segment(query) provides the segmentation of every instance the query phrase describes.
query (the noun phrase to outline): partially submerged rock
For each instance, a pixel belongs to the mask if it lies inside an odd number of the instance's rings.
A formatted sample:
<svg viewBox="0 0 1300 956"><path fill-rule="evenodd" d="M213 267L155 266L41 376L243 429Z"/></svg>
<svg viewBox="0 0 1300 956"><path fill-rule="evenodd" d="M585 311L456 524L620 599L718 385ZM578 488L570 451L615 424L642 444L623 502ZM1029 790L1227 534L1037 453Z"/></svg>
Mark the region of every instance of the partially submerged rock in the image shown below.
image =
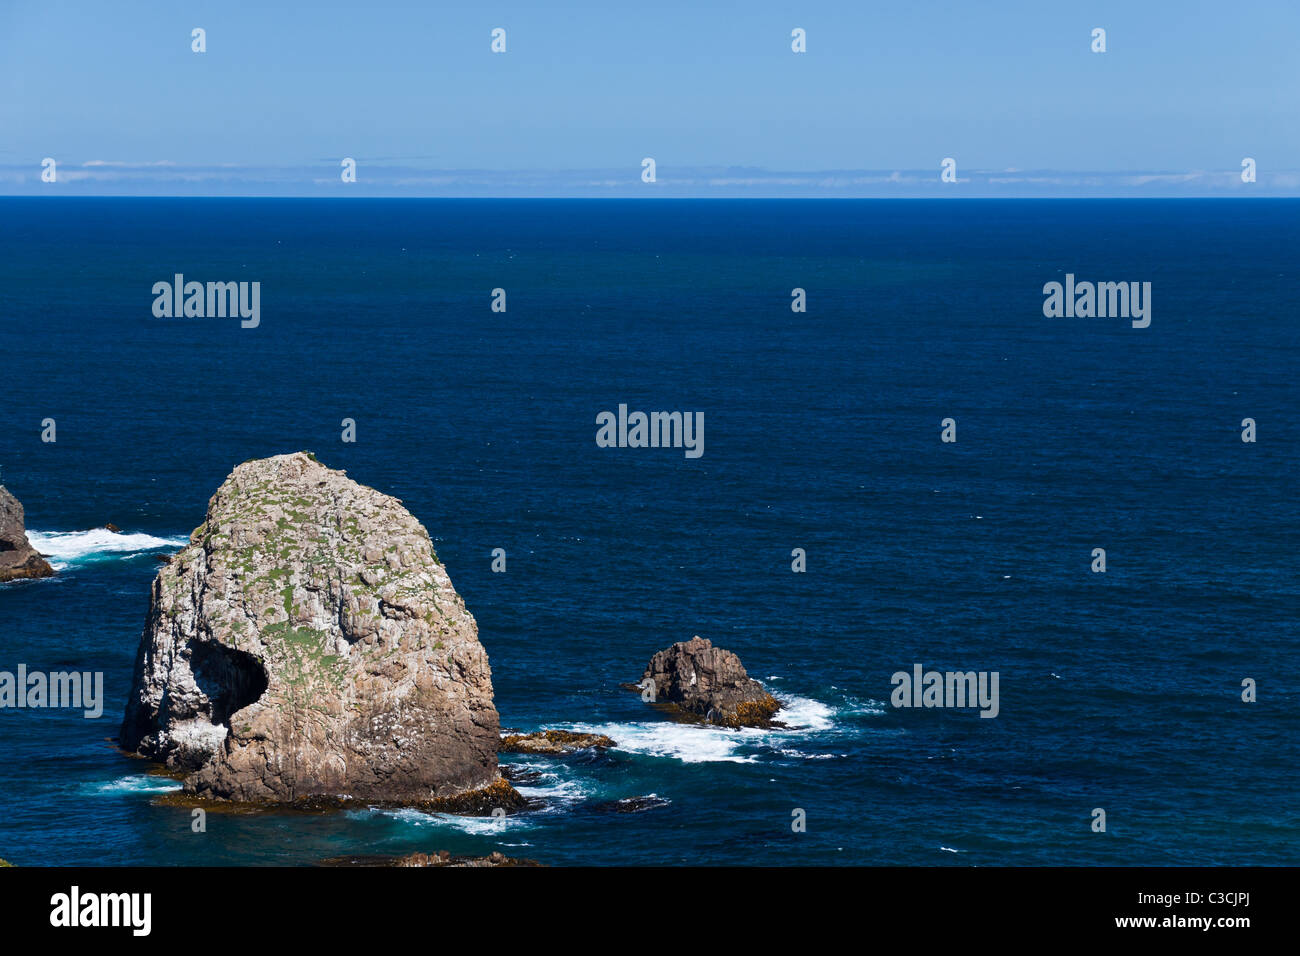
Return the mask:
<svg viewBox="0 0 1300 956"><path fill-rule="evenodd" d="M210 500L206 520L156 577L120 741L126 749L193 773L185 780L185 797L260 803L327 805L354 800L468 813L521 808L525 800L497 774L498 727L489 664L474 621L433 550L429 534L399 502L299 453L246 462L235 469Z"/></svg>
<svg viewBox="0 0 1300 956"><path fill-rule="evenodd" d="M531 786L542 783L546 776L539 770L526 768L515 764L501 763L499 769L503 778L513 784Z"/></svg>
<svg viewBox="0 0 1300 956"><path fill-rule="evenodd" d="M399 867L500 867L518 866L535 867L541 865L537 861L519 858L510 858L499 852L495 852L483 857L453 856L449 851L443 850L434 854L414 853L396 860L392 865Z"/></svg>
<svg viewBox="0 0 1300 956"><path fill-rule="evenodd" d="M555 730L549 730L523 734L513 734L505 736L501 739L500 751L506 752L548 755L559 755L591 748L608 748L616 746L616 742L608 736Z"/></svg>
<svg viewBox="0 0 1300 956"><path fill-rule="evenodd" d="M51 577L56 573L46 560L32 547L26 534L24 507L4 486L0 486L0 583L21 579L31 579Z"/></svg>
<svg viewBox="0 0 1300 956"><path fill-rule="evenodd" d="M636 689L650 689L649 681L653 681L653 702L671 707L678 713L691 719L731 727L752 726L769 727L781 704L759 682L749 677L738 656L729 651L713 646L709 640L696 636L689 641L676 643L651 658Z"/></svg>
<svg viewBox="0 0 1300 956"><path fill-rule="evenodd" d="M611 813L640 813L669 806L671 801L656 794L643 795L596 803L592 804L589 808L592 812Z"/></svg>
<svg viewBox="0 0 1300 956"><path fill-rule="evenodd" d="M402 868L415 867L535 867L543 865L534 860L508 857L497 851L486 856L478 857L453 855L446 849L429 854L417 852L400 857L365 855L335 857L321 861L321 866L396 867Z"/></svg>
<svg viewBox="0 0 1300 956"><path fill-rule="evenodd" d="M358 807L391 806L418 810L422 812L484 817L544 808L545 802L537 798L526 798L515 789L503 773L500 778L487 786L447 796L397 800L381 798L373 798L359 801L345 794L303 796L291 802L214 800L210 795L198 795L190 788L164 793L152 799L155 805L184 809L203 808L206 812L239 815L257 815L269 812L280 813L326 814Z"/></svg>

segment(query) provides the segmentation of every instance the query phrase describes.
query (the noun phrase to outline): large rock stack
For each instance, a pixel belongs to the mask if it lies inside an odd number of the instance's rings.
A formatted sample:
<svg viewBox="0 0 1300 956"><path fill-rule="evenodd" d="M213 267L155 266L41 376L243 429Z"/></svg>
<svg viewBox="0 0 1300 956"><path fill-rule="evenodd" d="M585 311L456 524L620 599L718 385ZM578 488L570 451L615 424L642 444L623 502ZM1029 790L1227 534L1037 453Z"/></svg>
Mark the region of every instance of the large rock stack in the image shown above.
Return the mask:
<svg viewBox="0 0 1300 956"><path fill-rule="evenodd" d="M238 801L292 803L337 798L415 805L444 801L469 813L523 801L497 774L498 721L487 655L478 640L476 624L435 554L428 533L399 502L299 453L243 463L219 487L190 543L157 574L121 736L125 748L192 772L184 784L190 795Z"/></svg>

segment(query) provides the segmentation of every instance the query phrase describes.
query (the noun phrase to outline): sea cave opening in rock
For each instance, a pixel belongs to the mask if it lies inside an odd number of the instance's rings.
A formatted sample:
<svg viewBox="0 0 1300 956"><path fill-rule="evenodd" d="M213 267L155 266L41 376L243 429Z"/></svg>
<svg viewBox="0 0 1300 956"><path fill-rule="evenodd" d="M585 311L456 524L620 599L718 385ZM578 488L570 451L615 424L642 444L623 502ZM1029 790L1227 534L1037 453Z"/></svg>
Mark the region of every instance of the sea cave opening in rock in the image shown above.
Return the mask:
<svg viewBox="0 0 1300 956"><path fill-rule="evenodd" d="M215 642L202 642L191 645L191 668L197 685L210 702L212 708L211 723L228 725L232 714L257 701L267 689L268 683L266 673L260 662L250 654Z"/></svg>

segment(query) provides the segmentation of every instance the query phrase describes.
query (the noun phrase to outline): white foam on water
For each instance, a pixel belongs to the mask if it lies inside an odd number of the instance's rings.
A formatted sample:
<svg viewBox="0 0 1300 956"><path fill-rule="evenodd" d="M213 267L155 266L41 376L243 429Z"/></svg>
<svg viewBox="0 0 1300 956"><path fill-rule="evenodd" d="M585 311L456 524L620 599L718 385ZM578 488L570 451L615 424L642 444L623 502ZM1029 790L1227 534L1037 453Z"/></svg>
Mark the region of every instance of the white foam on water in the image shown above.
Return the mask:
<svg viewBox="0 0 1300 956"><path fill-rule="evenodd" d="M847 697L843 705L837 712L848 715L869 715L873 716L884 715L887 711L885 703L874 699L860 700Z"/></svg>
<svg viewBox="0 0 1300 956"><path fill-rule="evenodd" d="M686 763L727 762L747 763L756 761L756 757L740 755L737 750L744 744L758 742L750 731L664 721L645 721L641 722L594 724L576 723L562 726L577 732L603 734L616 740L615 750L648 756L674 758Z"/></svg>
<svg viewBox="0 0 1300 956"><path fill-rule="evenodd" d="M798 731L806 731L817 732L827 730L834 726L833 709L828 705L816 700L789 695L775 694L782 706L775 719L786 725L787 732Z"/></svg>
<svg viewBox="0 0 1300 956"><path fill-rule="evenodd" d="M586 799L591 793L591 788L578 780L565 778L560 771L565 766L552 761L522 760L510 762L510 766L516 769L540 774L540 778L536 782L515 784L515 789L525 797L542 799L551 804L556 802L567 803L576 803Z"/></svg>
<svg viewBox="0 0 1300 956"><path fill-rule="evenodd" d="M577 732L603 734L616 740L615 750L648 756L673 758L688 763L728 762L751 763L759 761L759 755L742 753L743 748L767 746L777 747L778 742L818 735L834 727L833 708L819 701L787 694L776 694L783 707L774 718L787 726L780 728L727 728L702 724L672 722L668 720L597 724L575 723L560 726Z"/></svg>
<svg viewBox="0 0 1300 956"><path fill-rule="evenodd" d="M590 790L578 781L562 779L554 774L545 774L542 783L529 785L518 784L515 789L522 795L529 798L539 798L549 802L576 803L586 799Z"/></svg>
<svg viewBox="0 0 1300 956"><path fill-rule="evenodd" d="M530 828L532 824L519 815L499 817L481 817L427 812L409 808L395 809L370 808L364 811L348 811L347 816L356 819L379 816L387 817L408 825L419 827L448 827L473 835L490 835L520 828Z"/></svg>
<svg viewBox="0 0 1300 956"><path fill-rule="evenodd" d="M182 789L182 784L170 778L146 775L133 775L98 784L88 784L83 787L83 791L95 794L153 794L170 792Z"/></svg>
<svg viewBox="0 0 1300 956"><path fill-rule="evenodd" d="M783 748L777 751L784 756L794 757L809 760L839 759L847 757L847 754L826 753L816 754L806 753L797 749Z"/></svg>
<svg viewBox="0 0 1300 956"><path fill-rule="evenodd" d="M157 537L146 534L131 534L117 533L102 528L86 531L62 532L27 531L27 537L33 548L48 559L54 570L63 570L75 564L110 556L133 556L142 552L173 551L185 546L189 539L184 536Z"/></svg>

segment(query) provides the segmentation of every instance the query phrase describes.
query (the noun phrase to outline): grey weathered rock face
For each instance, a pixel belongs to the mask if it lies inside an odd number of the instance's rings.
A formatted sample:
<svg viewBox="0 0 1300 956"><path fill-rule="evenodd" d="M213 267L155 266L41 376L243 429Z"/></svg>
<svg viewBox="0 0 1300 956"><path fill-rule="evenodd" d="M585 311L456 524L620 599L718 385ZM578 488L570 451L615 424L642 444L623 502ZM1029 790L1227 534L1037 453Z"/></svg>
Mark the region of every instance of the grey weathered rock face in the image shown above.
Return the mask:
<svg viewBox="0 0 1300 956"><path fill-rule="evenodd" d="M53 576L55 572L44 558L32 548L26 534L24 509L20 502L2 486L0 486L0 583L18 579L42 578Z"/></svg>
<svg viewBox="0 0 1300 956"><path fill-rule="evenodd" d="M462 797L481 788L510 790L497 774L498 719L487 658L474 621L433 550L429 534L399 502L299 453L246 462L235 469L209 502L206 521L158 573L121 735L123 747L193 772L185 789L198 797L279 803L346 797L411 805Z"/></svg>
<svg viewBox="0 0 1300 956"><path fill-rule="evenodd" d="M679 642L653 655L639 682L644 686L646 680L654 681L655 702L672 705L681 713L695 719L727 726L768 726L781 704L756 680L749 678L737 655L729 651L715 647L706 639L696 636L687 642Z"/></svg>

